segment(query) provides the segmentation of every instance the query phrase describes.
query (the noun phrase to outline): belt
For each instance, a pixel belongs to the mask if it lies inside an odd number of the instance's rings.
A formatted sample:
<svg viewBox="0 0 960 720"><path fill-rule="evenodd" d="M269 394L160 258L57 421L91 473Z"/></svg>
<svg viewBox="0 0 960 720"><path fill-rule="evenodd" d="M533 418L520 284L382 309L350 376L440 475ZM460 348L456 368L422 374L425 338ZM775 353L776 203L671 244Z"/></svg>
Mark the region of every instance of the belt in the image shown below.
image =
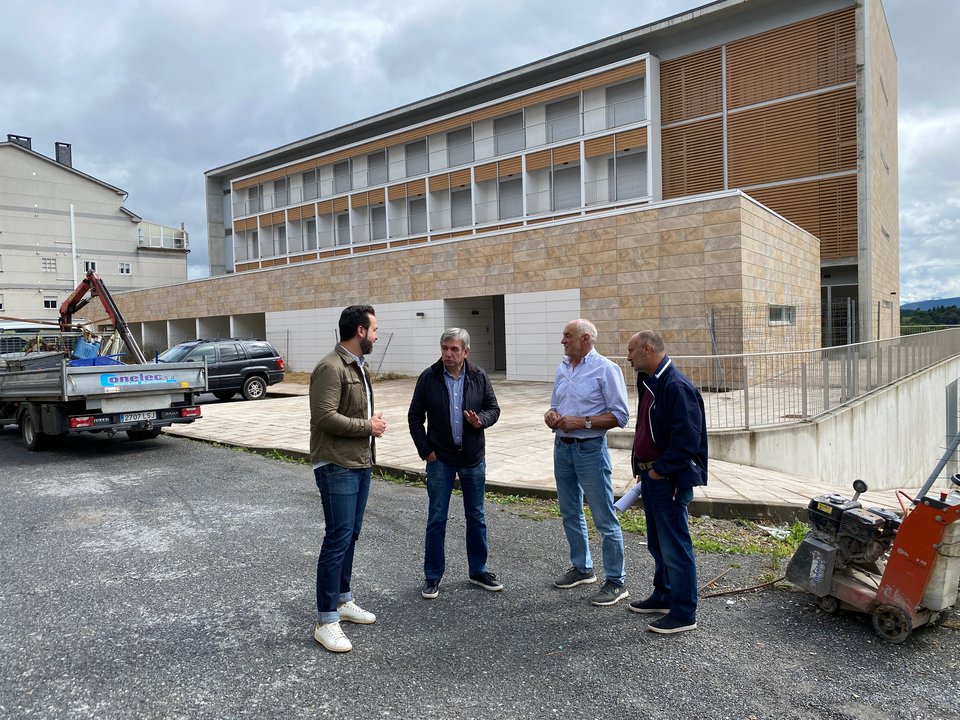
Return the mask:
<svg viewBox="0 0 960 720"><path fill-rule="evenodd" d="M653 468L654 460L649 462L636 462L635 465L638 470L649 470Z"/></svg>
<svg viewBox="0 0 960 720"><path fill-rule="evenodd" d="M557 439L561 442L567 444L572 444L585 442L593 440L598 439L597 437L588 438L584 438L568 437L558 436Z"/></svg>

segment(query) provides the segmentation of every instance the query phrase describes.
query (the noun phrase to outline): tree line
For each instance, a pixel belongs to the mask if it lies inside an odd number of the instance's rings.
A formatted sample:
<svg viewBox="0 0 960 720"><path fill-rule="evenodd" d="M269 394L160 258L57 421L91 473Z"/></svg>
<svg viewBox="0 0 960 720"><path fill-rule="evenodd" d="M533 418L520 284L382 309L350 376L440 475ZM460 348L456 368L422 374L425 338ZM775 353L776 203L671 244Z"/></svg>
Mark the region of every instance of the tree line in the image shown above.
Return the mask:
<svg viewBox="0 0 960 720"><path fill-rule="evenodd" d="M925 310L905 310L901 309L900 313L901 317L901 325L908 325L912 326L921 325L960 325L960 307L956 306L939 306Z"/></svg>

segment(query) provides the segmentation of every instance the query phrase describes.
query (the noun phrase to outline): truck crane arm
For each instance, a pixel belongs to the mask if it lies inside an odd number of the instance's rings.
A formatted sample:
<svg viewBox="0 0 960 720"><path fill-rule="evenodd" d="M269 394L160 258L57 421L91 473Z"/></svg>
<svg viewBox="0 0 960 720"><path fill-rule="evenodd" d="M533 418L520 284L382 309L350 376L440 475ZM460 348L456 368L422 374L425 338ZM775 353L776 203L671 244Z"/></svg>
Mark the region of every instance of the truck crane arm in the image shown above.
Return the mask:
<svg viewBox="0 0 960 720"><path fill-rule="evenodd" d="M74 314L84 307L95 297L99 297L103 306L114 326L124 341L129 351L138 363L145 364L146 360L141 349L130 331L128 326L110 292L98 274L94 271L89 271L71 294L61 305L59 311L59 324L62 331L68 331L72 326L72 318Z"/></svg>

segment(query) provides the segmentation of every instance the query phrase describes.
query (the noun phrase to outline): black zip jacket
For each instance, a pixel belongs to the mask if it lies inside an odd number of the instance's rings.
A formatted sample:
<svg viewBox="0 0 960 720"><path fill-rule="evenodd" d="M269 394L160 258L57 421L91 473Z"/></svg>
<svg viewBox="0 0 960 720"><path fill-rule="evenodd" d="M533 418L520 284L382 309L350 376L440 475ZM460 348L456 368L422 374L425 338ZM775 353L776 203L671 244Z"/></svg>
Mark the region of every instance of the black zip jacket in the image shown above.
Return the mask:
<svg viewBox="0 0 960 720"><path fill-rule="evenodd" d="M454 445L449 413L449 395L444 378L445 369L441 359L422 372L418 379L408 411L409 430L420 457L424 460L432 451L444 462L462 467L474 467L484 459L485 448L484 429L496 423L499 418L500 410L493 388L485 371L465 360L463 369L464 377L462 409L475 411L481 419L481 429L476 429L464 418L462 446Z"/></svg>

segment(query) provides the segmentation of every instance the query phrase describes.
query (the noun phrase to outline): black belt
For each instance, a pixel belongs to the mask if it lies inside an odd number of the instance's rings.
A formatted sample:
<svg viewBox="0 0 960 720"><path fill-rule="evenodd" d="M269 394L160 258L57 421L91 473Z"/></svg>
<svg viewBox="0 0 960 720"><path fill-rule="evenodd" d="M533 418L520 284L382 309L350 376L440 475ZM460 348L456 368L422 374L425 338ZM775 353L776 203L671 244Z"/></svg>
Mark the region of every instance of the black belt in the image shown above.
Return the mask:
<svg viewBox="0 0 960 720"><path fill-rule="evenodd" d="M653 468L654 461L648 462L635 462L636 469L641 470L649 470Z"/></svg>
<svg viewBox="0 0 960 720"><path fill-rule="evenodd" d="M593 440L600 439L598 437L584 438L568 437L558 436L557 439L561 442L567 444L572 444L585 442Z"/></svg>

